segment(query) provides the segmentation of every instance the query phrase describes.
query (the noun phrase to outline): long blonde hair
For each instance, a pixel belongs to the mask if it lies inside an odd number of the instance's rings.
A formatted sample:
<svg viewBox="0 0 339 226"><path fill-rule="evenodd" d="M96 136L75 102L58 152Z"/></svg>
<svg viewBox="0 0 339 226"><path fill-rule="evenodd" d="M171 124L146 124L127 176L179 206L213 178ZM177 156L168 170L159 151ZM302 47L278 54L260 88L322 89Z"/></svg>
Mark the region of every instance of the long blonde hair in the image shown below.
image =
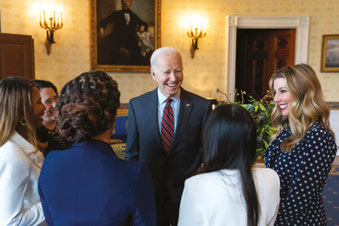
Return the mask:
<svg viewBox="0 0 339 226"><path fill-rule="evenodd" d="M314 70L308 64L299 64L294 66L287 66L280 69L272 75L269 84L272 93L274 93L274 80L278 78L284 78L286 81L287 90L290 92L294 99L294 102L291 107L288 117L283 115L279 107L275 106L271 116L272 120L272 125L277 128L277 132L275 133L274 137L278 136L284 128L290 127L291 131L291 136L282 142L281 146L281 150L285 152L291 152L292 148L300 141L305 134L315 122L322 122L323 124L330 132L334 137L334 133L331 129L329 123L329 108L323 97L321 86Z"/></svg>
<svg viewBox="0 0 339 226"><path fill-rule="evenodd" d="M30 81L22 78L14 77L9 77L0 81L0 135L0 147L7 142L17 129L20 124L25 129L25 133L28 135L27 139L30 143L36 147L35 129L31 122L32 108L32 95L34 84Z"/></svg>

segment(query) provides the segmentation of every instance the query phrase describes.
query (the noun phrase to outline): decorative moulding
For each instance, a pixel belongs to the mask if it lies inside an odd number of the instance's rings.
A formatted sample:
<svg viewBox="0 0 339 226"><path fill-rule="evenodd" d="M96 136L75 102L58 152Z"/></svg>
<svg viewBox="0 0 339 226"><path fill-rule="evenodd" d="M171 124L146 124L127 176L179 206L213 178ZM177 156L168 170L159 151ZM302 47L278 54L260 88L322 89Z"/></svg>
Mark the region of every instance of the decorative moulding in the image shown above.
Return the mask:
<svg viewBox="0 0 339 226"><path fill-rule="evenodd" d="M307 63L308 50L309 30L309 16L289 17L275 17L253 16L227 16L226 21L226 65L226 75L226 79L225 90L229 93L233 93L235 86L236 58L236 44L237 30L238 28L247 29L296 29L295 52L295 64L302 63Z"/></svg>

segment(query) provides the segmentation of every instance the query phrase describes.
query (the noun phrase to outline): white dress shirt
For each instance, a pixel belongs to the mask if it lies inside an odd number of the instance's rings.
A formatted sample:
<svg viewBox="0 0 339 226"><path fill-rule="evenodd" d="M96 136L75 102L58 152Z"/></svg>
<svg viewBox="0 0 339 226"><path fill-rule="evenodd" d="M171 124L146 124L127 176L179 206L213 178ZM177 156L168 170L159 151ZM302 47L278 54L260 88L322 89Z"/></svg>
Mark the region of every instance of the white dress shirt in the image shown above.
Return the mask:
<svg viewBox="0 0 339 226"><path fill-rule="evenodd" d="M0 225L16 225L31 226L39 225L44 222L44 216L38 192L38 186L37 185L43 159L41 152L37 151L35 147L20 135L19 133L15 132L9 140L5 144L0 147Z"/></svg>
<svg viewBox="0 0 339 226"><path fill-rule="evenodd" d="M247 226L247 211L246 203L243 197L241 187L240 174L238 170L222 170L215 172L207 173L194 176L186 180L180 206L179 219L178 225L181 226L237 226ZM280 184L278 175L273 170L265 168L253 168L253 176L257 192L260 208L258 226L274 225L275 220L278 212L279 202L279 190Z"/></svg>

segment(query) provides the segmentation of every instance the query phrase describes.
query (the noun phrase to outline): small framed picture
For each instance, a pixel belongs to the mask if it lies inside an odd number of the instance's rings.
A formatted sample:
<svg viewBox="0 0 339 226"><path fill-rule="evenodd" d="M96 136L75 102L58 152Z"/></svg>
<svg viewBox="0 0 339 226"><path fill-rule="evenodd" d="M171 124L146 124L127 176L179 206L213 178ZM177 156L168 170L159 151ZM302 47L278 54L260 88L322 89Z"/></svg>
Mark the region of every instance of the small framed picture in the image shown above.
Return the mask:
<svg viewBox="0 0 339 226"><path fill-rule="evenodd" d="M339 72L339 34L335 35L323 35L322 57L321 67L321 71L324 72Z"/></svg>

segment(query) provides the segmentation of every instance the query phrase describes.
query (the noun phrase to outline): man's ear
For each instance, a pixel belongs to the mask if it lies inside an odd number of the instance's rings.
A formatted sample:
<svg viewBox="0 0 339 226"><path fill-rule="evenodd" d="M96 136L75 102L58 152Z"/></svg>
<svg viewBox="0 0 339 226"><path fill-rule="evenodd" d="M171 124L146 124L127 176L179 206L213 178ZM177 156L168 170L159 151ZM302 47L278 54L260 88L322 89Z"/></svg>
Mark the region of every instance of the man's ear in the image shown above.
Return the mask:
<svg viewBox="0 0 339 226"><path fill-rule="evenodd" d="M155 72L151 67L151 75L154 81L155 80L156 82L155 76L156 76Z"/></svg>

